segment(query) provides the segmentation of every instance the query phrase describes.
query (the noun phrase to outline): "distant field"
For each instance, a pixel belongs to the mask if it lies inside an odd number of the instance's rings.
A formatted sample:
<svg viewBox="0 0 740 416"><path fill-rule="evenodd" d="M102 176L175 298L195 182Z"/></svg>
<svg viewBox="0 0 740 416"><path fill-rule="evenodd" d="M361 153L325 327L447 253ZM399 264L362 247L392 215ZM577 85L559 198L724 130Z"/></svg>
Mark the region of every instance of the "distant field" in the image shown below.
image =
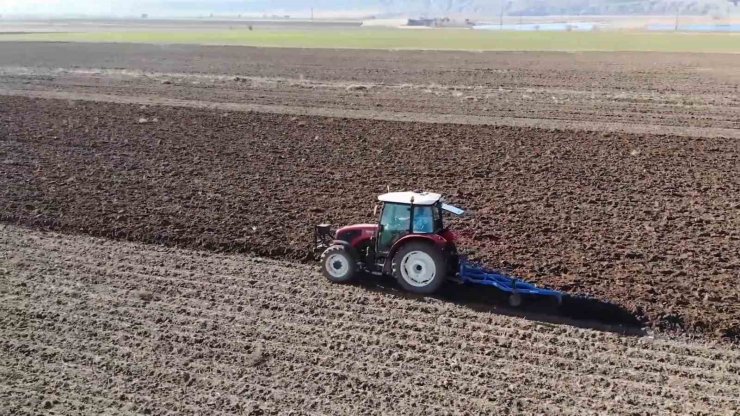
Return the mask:
<svg viewBox="0 0 740 416"><path fill-rule="evenodd" d="M33 33L0 35L0 41L40 41L203 44L234 45L277 47L336 48L371 49L427 49L450 50L523 51L639 51L740 53L740 34L645 33L641 32L492 32L459 29L431 30L366 29L334 30L327 29L311 30L267 30L258 28L253 31L244 29L209 31L152 31L64 33Z"/></svg>

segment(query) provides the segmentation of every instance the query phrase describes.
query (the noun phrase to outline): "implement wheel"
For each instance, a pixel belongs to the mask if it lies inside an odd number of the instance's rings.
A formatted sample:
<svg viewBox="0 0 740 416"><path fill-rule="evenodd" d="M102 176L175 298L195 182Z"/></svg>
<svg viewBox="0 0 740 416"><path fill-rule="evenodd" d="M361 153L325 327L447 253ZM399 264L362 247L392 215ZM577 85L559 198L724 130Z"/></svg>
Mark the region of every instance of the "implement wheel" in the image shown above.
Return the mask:
<svg viewBox="0 0 740 416"><path fill-rule="evenodd" d="M517 293L513 293L509 296L508 301L509 305L514 308L521 306L522 302L522 296Z"/></svg>
<svg viewBox="0 0 740 416"><path fill-rule="evenodd" d="M442 254L437 248L430 244L422 242L410 242L400 248L394 256L392 262L392 269L393 275L402 287L407 291L419 294L431 294L438 290L447 278L447 270L446 263Z"/></svg>
<svg viewBox="0 0 740 416"><path fill-rule="evenodd" d="M332 245L322 253L321 257L322 271L323 275L329 280L335 283L347 283L352 281L356 276L358 271L357 262L352 253L345 247L341 245Z"/></svg>

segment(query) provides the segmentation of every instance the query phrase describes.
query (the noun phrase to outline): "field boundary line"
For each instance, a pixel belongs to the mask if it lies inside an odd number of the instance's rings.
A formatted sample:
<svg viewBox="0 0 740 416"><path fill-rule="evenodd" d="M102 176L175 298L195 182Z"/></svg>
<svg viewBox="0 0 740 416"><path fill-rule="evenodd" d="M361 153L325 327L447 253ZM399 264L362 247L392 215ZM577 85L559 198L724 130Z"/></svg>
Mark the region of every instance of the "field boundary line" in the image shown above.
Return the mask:
<svg viewBox="0 0 740 416"><path fill-rule="evenodd" d="M162 106L237 112L248 112L302 116L323 117L437 124L479 125L583 131L608 132L619 132L635 134L655 134L655 125L614 122L597 122L509 117L498 117L467 115L385 111L376 110L340 109L333 108L223 102L216 102L145 96L136 96L60 91L28 90L6 89L0 88L0 96L10 96L43 99L102 102L121 104ZM740 138L740 129L667 126L660 126L662 134L686 137L719 138Z"/></svg>

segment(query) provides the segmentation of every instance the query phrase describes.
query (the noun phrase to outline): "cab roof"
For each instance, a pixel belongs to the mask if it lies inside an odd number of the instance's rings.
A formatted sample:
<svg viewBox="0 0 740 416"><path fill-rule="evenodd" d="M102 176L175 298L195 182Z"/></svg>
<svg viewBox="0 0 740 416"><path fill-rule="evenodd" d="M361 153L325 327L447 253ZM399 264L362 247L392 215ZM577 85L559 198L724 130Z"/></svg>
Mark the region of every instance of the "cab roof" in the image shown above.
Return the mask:
<svg viewBox="0 0 740 416"><path fill-rule="evenodd" d="M384 194L378 196L378 200L384 202L388 203L411 204L413 200L413 205L432 205L436 203L441 199L441 195L436 193L424 192L420 193L414 192L393 192Z"/></svg>
<svg viewBox="0 0 740 416"><path fill-rule="evenodd" d="M413 199L413 205L434 205L435 203L443 201L442 196L436 193L426 192L419 193L415 192L392 192L377 196L379 201L387 203L411 204ZM441 203L441 208L446 211L458 216L463 215L465 211L457 207L445 203Z"/></svg>

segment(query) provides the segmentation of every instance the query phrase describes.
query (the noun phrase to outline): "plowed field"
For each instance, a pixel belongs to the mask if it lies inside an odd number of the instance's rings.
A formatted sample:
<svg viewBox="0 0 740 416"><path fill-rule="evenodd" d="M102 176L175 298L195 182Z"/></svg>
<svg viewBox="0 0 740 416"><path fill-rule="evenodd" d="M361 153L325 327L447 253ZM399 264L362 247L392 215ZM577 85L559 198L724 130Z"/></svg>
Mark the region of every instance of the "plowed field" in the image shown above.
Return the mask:
<svg viewBox="0 0 740 416"><path fill-rule="evenodd" d="M0 42L0 92L58 92L198 101L208 103L230 103L264 108L271 112L284 111L363 118L466 124L471 123L603 131L622 131L702 137L740 137L740 62L737 54L600 53L473 53L469 52L312 50L173 45L124 45Z"/></svg>
<svg viewBox="0 0 740 416"><path fill-rule="evenodd" d="M130 105L5 97L0 105L2 176L0 185L0 220L43 228L195 248L234 251L299 260L307 258L312 225L324 221L342 224L371 220L375 195L390 189L432 189L447 195L452 202L471 209L475 215L458 225L465 248L492 266L503 266L537 283L615 303L659 328L676 329L736 339L740 325L738 278L740 263L740 142L734 139L684 137L464 125L412 123Z"/></svg>
<svg viewBox="0 0 740 416"><path fill-rule="evenodd" d="M740 415L740 55L632 53L489 53L272 49L228 47L0 42L0 414L679 414ZM534 301L516 310L504 307L498 292L449 283L435 297L409 297L389 278L366 278L352 286L328 284L309 259L312 226L326 220L336 225L372 221L376 195L390 189L439 191L472 214L454 223L462 249L478 259L543 285L588 297L568 297L561 307Z"/></svg>
<svg viewBox="0 0 740 416"><path fill-rule="evenodd" d="M429 298L406 297L392 291L375 291L361 286L329 285L312 266L254 258L32 231L0 225L0 413L7 414L279 414L663 414L668 413L736 415L740 407L740 351L696 341L688 342L649 337L631 337L499 315Z"/></svg>

